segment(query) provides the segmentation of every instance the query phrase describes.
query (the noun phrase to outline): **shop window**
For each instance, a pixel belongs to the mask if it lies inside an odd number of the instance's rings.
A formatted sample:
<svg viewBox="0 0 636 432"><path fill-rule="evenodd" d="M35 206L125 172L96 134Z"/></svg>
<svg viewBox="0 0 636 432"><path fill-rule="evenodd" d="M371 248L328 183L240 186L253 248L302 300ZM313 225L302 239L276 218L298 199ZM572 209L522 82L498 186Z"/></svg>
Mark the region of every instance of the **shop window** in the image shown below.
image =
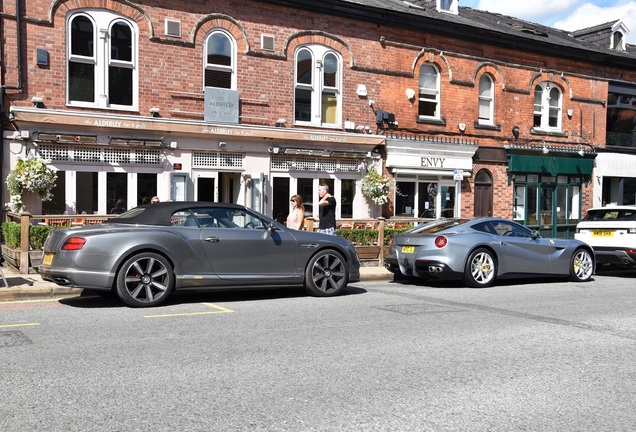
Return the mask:
<svg viewBox="0 0 636 432"><path fill-rule="evenodd" d="M440 84L439 73L435 66L428 64L421 65L419 76L419 95L418 114L420 119L440 119Z"/></svg>
<svg viewBox="0 0 636 432"><path fill-rule="evenodd" d="M535 87L534 100L534 120L533 127L539 130L550 132L551 131L561 131L561 120L562 98L562 94L559 88L550 82L546 82L540 84Z"/></svg>
<svg viewBox="0 0 636 432"><path fill-rule="evenodd" d="M322 45L302 46L296 53L295 60L295 80L294 119L296 124L304 124L316 126L331 126L336 127L340 125L341 99L341 76L342 62L339 54Z"/></svg>
<svg viewBox="0 0 636 432"><path fill-rule="evenodd" d="M157 195L157 175L153 174L139 173L137 176L137 205L149 204L152 197Z"/></svg>
<svg viewBox="0 0 636 432"><path fill-rule="evenodd" d="M64 214L67 210L65 202L66 177L64 171L57 171L57 178L55 182L55 187L51 190L52 198L50 201L42 201L42 214Z"/></svg>
<svg viewBox="0 0 636 432"><path fill-rule="evenodd" d="M233 38L225 32L217 29L208 35L205 45L204 86L211 87L229 89L235 89L236 85L235 61L236 53L235 42Z"/></svg>
<svg viewBox="0 0 636 432"><path fill-rule="evenodd" d="M416 182L408 182L398 181L396 186L400 193L395 195L395 215L400 216L413 217L415 214L415 190Z"/></svg>
<svg viewBox="0 0 636 432"><path fill-rule="evenodd" d="M109 11L89 11L71 15L68 20L67 49L67 100L69 105L116 109L136 109L138 97L137 30L133 23Z"/></svg>

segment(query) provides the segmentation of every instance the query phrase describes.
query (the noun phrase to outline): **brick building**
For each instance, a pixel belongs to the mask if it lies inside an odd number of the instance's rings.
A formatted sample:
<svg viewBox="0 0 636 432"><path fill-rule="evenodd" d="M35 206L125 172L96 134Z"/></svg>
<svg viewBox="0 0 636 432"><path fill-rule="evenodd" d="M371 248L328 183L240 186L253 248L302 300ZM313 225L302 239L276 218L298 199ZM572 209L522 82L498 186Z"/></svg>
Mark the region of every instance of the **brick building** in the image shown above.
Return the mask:
<svg viewBox="0 0 636 432"><path fill-rule="evenodd" d="M36 155L49 159L59 174L53 201L30 203L32 213L107 213L122 198L130 209L156 194L163 200L203 200L239 202L275 217L288 214L290 195L301 194L310 216L317 205L317 184L326 182L338 200L337 218L497 215L514 218L553 236L569 236L583 210L631 190L625 179L635 163L630 134L623 127L632 118L627 110L612 111L611 124L623 126L619 151L606 149L608 103L625 108L632 92L636 97L636 55L623 43L627 29L619 22L572 34L500 15L459 7L456 0L403 1L391 0L305 2L244 0L211 2L85 0L20 0L2 3L2 100L3 126L2 174L4 179L19 156ZM362 195L360 181L368 169L380 169L396 182L387 204L381 207ZM620 160L621 175L598 164L609 167Z"/></svg>

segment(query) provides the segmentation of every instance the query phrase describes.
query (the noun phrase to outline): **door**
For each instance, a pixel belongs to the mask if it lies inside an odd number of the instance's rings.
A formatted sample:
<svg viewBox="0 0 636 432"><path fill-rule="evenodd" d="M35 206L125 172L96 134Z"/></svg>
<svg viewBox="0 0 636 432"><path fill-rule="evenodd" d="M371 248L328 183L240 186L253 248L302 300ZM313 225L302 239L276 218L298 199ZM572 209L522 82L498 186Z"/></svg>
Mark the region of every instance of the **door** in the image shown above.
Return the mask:
<svg viewBox="0 0 636 432"><path fill-rule="evenodd" d="M278 230L273 233L268 232L266 228L268 223L262 220L254 214L241 209L235 209L214 208L212 209L196 209L195 212L201 220L205 219L206 223L202 223L201 238L203 247L213 270L220 278L229 281L236 280L238 285L247 278L261 281L265 284L277 281L289 281L297 277L302 277L304 269L296 269L297 250L296 241L292 234L286 231Z"/></svg>
<svg viewBox="0 0 636 432"><path fill-rule="evenodd" d="M475 178L474 201L474 217L491 217L493 209L493 194L492 177L488 171L484 170L480 170L477 174Z"/></svg>
<svg viewBox="0 0 636 432"><path fill-rule="evenodd" d="M193 172L194 186L194 197L195 201L200 201L219 202L218 172L201 171L199 172Z"/></svg>
<svg viewBox="0 0 636 432"><path fill-rule="evenodd" d="M553 242L548 239L537 237L533 237L531 231L524 227L515 223L502 221L493 223L495 230L499 237L504 257L500 262L500 273L543 273L550 274L555 273L553 261L555 258L556 247Z"/></svg>

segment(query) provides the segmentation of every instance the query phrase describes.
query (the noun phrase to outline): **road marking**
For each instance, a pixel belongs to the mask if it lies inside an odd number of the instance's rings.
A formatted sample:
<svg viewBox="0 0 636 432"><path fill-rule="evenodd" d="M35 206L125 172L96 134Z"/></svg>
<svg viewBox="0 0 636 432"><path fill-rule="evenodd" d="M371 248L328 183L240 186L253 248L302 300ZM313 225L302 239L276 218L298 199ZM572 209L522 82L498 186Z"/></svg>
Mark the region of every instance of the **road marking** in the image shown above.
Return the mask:
<svg viewBox="0 0 636 432"><path fill-rule="evenodd" d="M42 324L38 323L24 323L22 324L8 324L0 325L0 328L23 327L21 326L38 326Z"/></svg>
<svg viewBox="0 0 636 432"><path fill-rule="evenodd" d="M230 309L219 306L212 303L202 303L202 304L213 308L218 310L212 311L181 313L167 314L147 315L143 318L156 318L171 317L183 316L206 315L213 314L232 313L236 312Z"/></svg>

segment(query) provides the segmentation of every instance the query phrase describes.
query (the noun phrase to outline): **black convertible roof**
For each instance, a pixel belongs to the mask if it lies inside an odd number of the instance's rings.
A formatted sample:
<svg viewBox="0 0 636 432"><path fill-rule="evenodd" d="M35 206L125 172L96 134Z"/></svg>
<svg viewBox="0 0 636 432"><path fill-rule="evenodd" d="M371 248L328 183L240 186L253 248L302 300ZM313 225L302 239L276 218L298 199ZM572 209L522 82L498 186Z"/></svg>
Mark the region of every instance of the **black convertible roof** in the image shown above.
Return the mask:
<svg viewBox="0 0 636 432"><path fill-rule="evenodd" d="M103 223L108 224L132 224L147 225L170 226L172 216L175 212L184 211L195 208L207 208L246 209L244 206L231 203L219 203L199 201L187 201L183 202L163 202L152 204L147 204L136 207L121 214Z"/></svg>

